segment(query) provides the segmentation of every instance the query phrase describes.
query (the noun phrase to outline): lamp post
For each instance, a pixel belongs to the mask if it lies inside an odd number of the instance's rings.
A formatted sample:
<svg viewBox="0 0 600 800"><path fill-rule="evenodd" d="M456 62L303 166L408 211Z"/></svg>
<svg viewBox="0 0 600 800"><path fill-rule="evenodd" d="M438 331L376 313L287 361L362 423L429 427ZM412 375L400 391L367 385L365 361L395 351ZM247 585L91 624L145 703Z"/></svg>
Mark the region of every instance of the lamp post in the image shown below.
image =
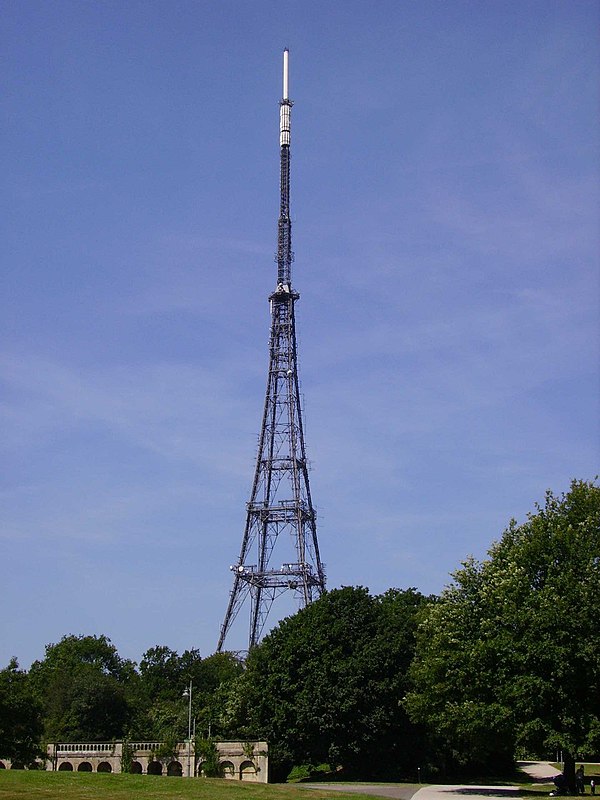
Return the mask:
<svg viewBox="0 0 600 800"><path fill-rule="evenodd" d="M189 687L184 690L183 695L184 697L188 697L188 728L187 751L187 777L191 776L191 729L192 709L192 680L190 679Z"/></svg>

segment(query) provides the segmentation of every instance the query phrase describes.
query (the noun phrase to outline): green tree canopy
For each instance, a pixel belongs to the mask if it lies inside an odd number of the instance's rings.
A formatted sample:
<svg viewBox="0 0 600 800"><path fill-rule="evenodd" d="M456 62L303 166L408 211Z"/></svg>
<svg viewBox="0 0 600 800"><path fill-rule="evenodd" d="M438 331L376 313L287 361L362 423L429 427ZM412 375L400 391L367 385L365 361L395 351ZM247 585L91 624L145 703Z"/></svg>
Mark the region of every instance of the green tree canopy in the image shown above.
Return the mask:
<svg viewBox="0 0 600 800"><path fill-rule="evenodd" d="M140 663L139 676L134 692L130 694L131 704L134 708L131 735L136 738L151 739L187 736L188 714L188 702L182 695L192 681L192 716L200 735L226 733L222 721L224 704L229 685L243 670L242 664L231 653L217 653L202 660L198 649L185 650L181 655L167 647L157 645L144 653Z"/></svg>
<svg viewBox="0 0 600 800"><path fill-rule="evenodd" d="M44 710L44 737L48 740L62 739L75 741L84 739L107 740L122 737L127 729L130 713L127 697L127 687L135 678L135 665L131 662L120 658L115 647L106 636L64 636L58 644L48 644L44 660L33 662L29 675L32 684Z"/></svg>
<svg viewBox="0 0 600 800"><path fill-rule="evenodd" d="M594 484L575 480L567 494L558 498L548 491L545 503L521 525L512 521L499 542L491 547L488 559L481 563L469 559L454 575L454 583L443 592L440 602L429 607L419 629L416 657L411 670L413 688L405 702L413 719L426 724L435 733L456 762L479 767L497 766L512 759L517 749L546 757L561 749L571 770L574 755L598 752L600 744L600 488Z"/></svg>
<svg viewBox="0 0 600 800"><path fill-rule="evenodd" d="M141 685L144 693L148 698L164 700L175 700L179 698L184 687L181 671L180 659L178 653L165 646L156 646L151 648L144 653L139 665L139 672L141 679Z"/></svg>
<svg viewBox="0 0 600 800"><path fill-rule="evenodd" d="M229 733L227 707L230 692L244 669L242 662L231 652L214 653L203 660L195 677L194 686L193 713L196 720L198 735L205 738L216 737L227 737Z"/></svg>
<svg viewBox="0 0 600 800"><path fill-rule="evenodd" d="M401 704L406 688L406 674L412 657L417 613L427 599L412 589L405 591L391 590L382 596L372 597L365 588L346 587L329 592L294 616L286 619L249 654L246 670L237 689L239 702L238 717L244 735L269 739L272 764L285 775L293 765L326 763L343 767L349 773L365 776L398 775L411 764L413 768L420 741L416 728L408 721Z"/></svg>
<svg viewBox="0 0 600 800"><path fill-rule="evenodd" d="M17 659L11 659L9 665L0 672L0 757L9 759L23 765L29 765L41 752L39 746L42 728L41 706L32 691L27 673L19 669Z"/></svg>

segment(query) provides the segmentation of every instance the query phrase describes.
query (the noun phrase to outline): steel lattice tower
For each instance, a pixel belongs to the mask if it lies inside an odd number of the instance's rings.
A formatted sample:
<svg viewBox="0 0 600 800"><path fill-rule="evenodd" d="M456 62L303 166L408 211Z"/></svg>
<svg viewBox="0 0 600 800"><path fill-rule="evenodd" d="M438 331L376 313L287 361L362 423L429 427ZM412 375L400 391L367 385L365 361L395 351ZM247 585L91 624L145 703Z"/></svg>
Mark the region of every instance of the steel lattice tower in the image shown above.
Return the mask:
<svg viewBox="0 0 600 800"><path fill-rule="evenodd" d="M269 297L271 314L269 370L257 459L239 560L232 568L234 579L217 649L221 651L228 632L242 605L250 598L249 650L259 641L274 600L285 592L294 592L301 608L322 594L325 588L325 575L319 552L316 527L316 516L311 497L303 429L298 376L294 310L299 294L292 289L291 278L292 261L290 203L290 123L292 103L288 96L288 49L283 53L283 96L280 102L280 210L278 224L276 289ZM272 568L271 563L275 555L286 559L280 568Z"/></svg>

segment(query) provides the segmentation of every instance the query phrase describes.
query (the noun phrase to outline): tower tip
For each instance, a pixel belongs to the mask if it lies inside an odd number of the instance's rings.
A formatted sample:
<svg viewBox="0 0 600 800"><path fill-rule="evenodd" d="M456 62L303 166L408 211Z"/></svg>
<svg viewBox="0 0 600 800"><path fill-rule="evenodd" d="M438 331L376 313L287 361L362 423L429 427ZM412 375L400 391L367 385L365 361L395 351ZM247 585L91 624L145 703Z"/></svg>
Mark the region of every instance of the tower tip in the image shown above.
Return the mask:
<svg viewBox="0 0 600 800"><path fill-rule="evenodd" d="M289 49L286 47L283 52L283 99L288 101L289 97L288 89L289 85L288 71L289 59Z"/></svg>

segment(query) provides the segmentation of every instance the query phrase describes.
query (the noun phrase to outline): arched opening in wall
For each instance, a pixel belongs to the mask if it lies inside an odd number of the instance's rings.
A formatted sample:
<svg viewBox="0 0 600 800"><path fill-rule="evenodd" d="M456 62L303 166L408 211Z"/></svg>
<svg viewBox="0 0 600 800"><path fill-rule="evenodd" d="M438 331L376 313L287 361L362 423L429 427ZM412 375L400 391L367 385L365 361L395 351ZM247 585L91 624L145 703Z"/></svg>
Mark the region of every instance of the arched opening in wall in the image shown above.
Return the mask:
<svg viewBox="0 0 600 800"><path fill-rule="evenodd" d="M253 762L249 761L246 761L241 764L240 769L240 779L243 781L257 781L257 771L255 766Z"/></svg>
<svg viewBox="0 0 600 800"><path fill-rule="evenodd" d="M84 761L79 764L77 770L79 772L91 772L93 771L91 762Z"/></svg>
<svg viewBox="0 0 600 800"><path fill-rule="evenodd" d="M5 764L1 761L0 762L0 769L6 769L6 768Z"/></svg>
<svg viewBox="0 0 600 800"><path fill-rule="evenodd" d="M147 775L162 775L163 769L162 763L158 761L153 761L148 764Z"/></svg>
<svg viewBox="0 0 600 800"><path fill-rule="evenodd" d="M221 764L222 773L224 778L229 779L235 779L235 771L233 763L229 761L222 761Z"/></svg>
<svg viewBox="0 0 600 800"><path fill-rule="evenodd" d="M73 765L69 762L62 762L58 767L58 771L73 771Z"/></svg>
<svg viewBox="0 0 600 800"><path fill-rule="evenodd" d="M142 774L143 771L141 763L137 761L133 761L131 765L131 773L134 774Z"/></svg>
<svg viewBox="0 0 600 800"><path fill-rule="evenodd" d="M167 776L176 776L181 777L183 773L182 764L178 761L173 761L168 764L167 769Z"/></svg>
<svg viewBox="0 0 600 800"><path fill-rule="evenodd" d="M98 763L97 772L100 773L111 773L112 771L112 767L110 763L105 761Z"/></svg>

